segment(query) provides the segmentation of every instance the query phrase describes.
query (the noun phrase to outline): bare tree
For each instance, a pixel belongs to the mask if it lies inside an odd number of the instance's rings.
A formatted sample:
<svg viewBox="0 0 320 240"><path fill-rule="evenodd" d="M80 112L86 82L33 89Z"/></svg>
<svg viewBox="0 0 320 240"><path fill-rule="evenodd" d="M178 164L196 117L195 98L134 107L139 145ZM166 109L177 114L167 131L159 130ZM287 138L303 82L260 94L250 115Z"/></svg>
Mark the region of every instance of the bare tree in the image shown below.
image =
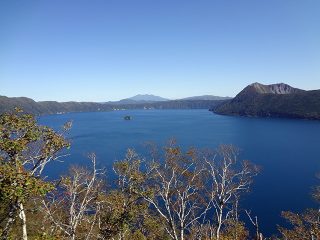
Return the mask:
<svg viewBox="0 0 320 240"><path fill-rule="evenodd" d="M144 198L166 223L166 230L170 237L175 240L184 240L186 237L186 233L190 233L191 226L205 216L211 205L211 201L205 201L203 193L205 187L204 184L203 174L205 170L204 166L200 161L194 149L189 150L188 152L184 153L177 147L173 145L173 144L165 149L165 157L164 162L154 161L151 165L149 169L150 176L142 193Z"/></svg>
<svg viewBox="0 0 320 240"><path fill-rule="evenodd" d="M211 179L210 187L208 192L212 199L214 210L214 219L217 223L215 234L216 239L219 240L221 229L226 220L228 220L232 214L236 214L234 206L234 202L238 200L240 194L248 191L252 182L253 178L258 172L258 167L249 163L248 161L239 161L237 159L239 152L233 145L221 145L213 155L214 156L205 157L205 161L208 167L208 172Z"/></svg>
<svg viewBox="0 0 320 240"><path fill-rule="evenodd" d="M256 231L255 236L256 240L262 240L264 239L262 233L260 233L258 218L256 215L253 219L250 212L251 211L245 210L245 211L250 221L254 227Z"/></svg>
<svg viewBox="0 0 320 240"><path fill-rule="evenodd" d="M100 232L100 238L105 239L115 239L122 240L131 234L130 226L136 225L136 222L140 215L144 213L148 206L142 199L138 190L141 186L144 180L144 173L140 170L142 161L133 149L128 149L125 158L120 161L116 161L113 166L113 170L117 177L116 182L116 189L114 189L107 194L103 206L103 212L100 221L101 223L99 228Z"/></svg>
<svg viewBox="0 0 320 240"><path fill-rule="evenodd" d="M96 167L96 156L92 154L89 156L92 163L92 169L90 172L88 169L79 167L72 167L70 171L70 176L62 178L57 190L54 194L43 201L44 210L54 227L62 232L70 239L74 240L80 234L78 229L80 225L85 227L82 234L84 239L92 239L92 232L97 222L97 217L100 211L101 202L99 197L101 190L102 192L103 181L97 178L104 172Z"/></svg>

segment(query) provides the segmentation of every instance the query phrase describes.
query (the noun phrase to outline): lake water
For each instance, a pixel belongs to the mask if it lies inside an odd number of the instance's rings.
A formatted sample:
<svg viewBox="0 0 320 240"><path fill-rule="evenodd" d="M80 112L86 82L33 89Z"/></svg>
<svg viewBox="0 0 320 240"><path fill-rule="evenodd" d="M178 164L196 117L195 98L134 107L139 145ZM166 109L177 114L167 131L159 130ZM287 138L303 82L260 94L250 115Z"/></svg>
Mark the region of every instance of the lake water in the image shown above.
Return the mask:
<svg viewBox="0 0 320 240"><path fill-rule="evenodd" d="M251 192L243 198L242 207L249 209L259 217L261 227L264 232L276 233L276 224L283 223L280 214L282 210L290 210L299 211L308 207L318 206L310 197L311 187L320 183L315 174L320 173L320 121L315 121L284 119L272 119L233 117L216 115L206 110L133 110L131 111L121 111L90 113L72 113L68 114L43 116L39 119L40 123L57 128L67 121L73 120L73 127L69 133L72 143L70 151L71 156L65 159L64 163L56 163L49 168L48 175L55 176L65 173L69 164L88 164L87 154L95 151L99 164L111 169L113 160L122 159L127 148L133 147L138 151L142 151L144 142L151 141L163 145L171 138L175 138L180 146L186 147L190 146L215 148L220 144L234 144L242 150L241 157L261 166L263 171L256 178ZM134 120L126 121L122 118L126 115L132 116Z"/></svg>

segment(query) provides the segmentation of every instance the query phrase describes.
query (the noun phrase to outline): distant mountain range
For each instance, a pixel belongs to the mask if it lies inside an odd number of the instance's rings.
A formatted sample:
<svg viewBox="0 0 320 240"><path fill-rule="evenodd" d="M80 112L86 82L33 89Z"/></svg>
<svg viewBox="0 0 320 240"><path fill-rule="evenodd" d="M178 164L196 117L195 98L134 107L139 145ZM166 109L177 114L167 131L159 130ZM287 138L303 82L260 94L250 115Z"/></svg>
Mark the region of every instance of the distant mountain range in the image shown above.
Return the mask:
<svg viewBox="0 0 320 240"><path fill-rule="evenodd" d="M314 90L310 91L294 88L284 83L265 85L258 83L253 83L242 90L235 98L226 101L212 108L211 111L220 114L228 115L249 116L272 117L284 117L295 118L316 119L320 119L320 90Z"/></svg>
<svg viewBox="0 0 320 240"><path fill-rule="evenodd" d="M138 95L128 98L123 99L118 101L110 101L106 103L115 104L135 104L152 103L170 101L175 101L194 100L223 100L232 99L229 97L223 97L210 95L196 96L184 98L180 99L172 100L158 96L153 95L149 94L138 94Z"/></svg>
<svg viewBox="0 0 320 240"><path fill-rule="evenodd" d="M221 100L203 100L199 99L179 100L170 100L152 95L137 95L133 97L114 102L99 103L95 102L67 102L45 101L37 102L32 99L24 97L12 97L0 96L0 113L13 110L16 107L20 107L26 112L37 115L46 114L52 114L72 112L82 112L105 111L128 109L209 109L221 103Z"/></svg>
<svg viewBox="0 0 320 240"><path fill-rule="evenodd" d="M179 99L182 100L227 100L232 98L230 97L224 97L209 95L204 95L200 96L196 96Z"/></svg>

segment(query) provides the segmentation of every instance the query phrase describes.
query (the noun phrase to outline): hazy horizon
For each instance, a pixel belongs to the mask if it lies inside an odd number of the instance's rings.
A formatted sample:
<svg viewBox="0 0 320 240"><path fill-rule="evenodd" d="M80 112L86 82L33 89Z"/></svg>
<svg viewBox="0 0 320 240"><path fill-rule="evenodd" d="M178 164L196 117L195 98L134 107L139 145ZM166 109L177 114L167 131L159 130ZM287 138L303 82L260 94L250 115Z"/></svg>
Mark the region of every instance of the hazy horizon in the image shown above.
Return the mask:
<svg viewBox="0 0 320 240"><path fill-rule="evenodd" d="M132 1L86 1L78 0L62 1L23 1L0 1L0 95L15 97L23 96L39 101L49 100L62 101L92 101L96 102L115 101L139 94L151 94L170 99L176 99L199 95L234 96L246 86L254 82L269 84L283 82L295 87L307 90L320 89L320 28L319 1L311 1L273 0L265 2L249 0L239 1L172 1L166 0L159 2L142 0Z"/></svg>

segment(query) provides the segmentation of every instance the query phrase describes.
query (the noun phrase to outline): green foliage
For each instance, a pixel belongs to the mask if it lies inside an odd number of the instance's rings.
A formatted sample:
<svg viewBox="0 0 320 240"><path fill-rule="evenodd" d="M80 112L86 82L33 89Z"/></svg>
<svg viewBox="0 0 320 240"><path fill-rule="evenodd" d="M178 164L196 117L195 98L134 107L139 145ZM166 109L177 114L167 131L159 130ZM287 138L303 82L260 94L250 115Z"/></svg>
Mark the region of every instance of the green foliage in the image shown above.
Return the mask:
<svg viewBox="0 0 320 240"><path fill-rule="evenodd" d="M8 200L13 201L17 199L21 202L25 202L26 198L27 200L29 196L44 196L48 192L53 189L53 184L46 182L39 178L34 176L20 166L18 171L16 167L14 167L9 164L0 164L0 175L2 176L0 182L0 187L1 191L0 196L0 201L4 201Z"/></svg>
<svg viewBox="0 0 320 240"><path fill-rule="evenodd" d="M0 116L0 151L1 155L0 168L0 190L1 188L0 200L8 199L12 201L18 200L23 203L28 196L44 195L52 189L52 184L42 181L39 177L40 173L37 169L42 170L42 165L50 158L54 157L57 152L63 148L69 146L69 144L62 135L56 133L53 129L37 125L35 118L31 115L23 113L19 108L13 113L6 113Z"/></svg>
<svg viewBox="0 0 320 240"><path fill-rule="evenodd" d="M41 179L41 174L46 164L56 158L60 150L70 145L63 136L52 129L48 127L38 125L33 115L23 113L23 111L17 108L14 112L5 113L0 116L0 202L7 206L7 212L2 212L1 221L1 228L6 225L6 229L11 223L12 224L18 213L17 209L19 204L26 203L30 197L43 196L53 189L53 185ZM9 221L7 224L5 220Z"/></svg>

